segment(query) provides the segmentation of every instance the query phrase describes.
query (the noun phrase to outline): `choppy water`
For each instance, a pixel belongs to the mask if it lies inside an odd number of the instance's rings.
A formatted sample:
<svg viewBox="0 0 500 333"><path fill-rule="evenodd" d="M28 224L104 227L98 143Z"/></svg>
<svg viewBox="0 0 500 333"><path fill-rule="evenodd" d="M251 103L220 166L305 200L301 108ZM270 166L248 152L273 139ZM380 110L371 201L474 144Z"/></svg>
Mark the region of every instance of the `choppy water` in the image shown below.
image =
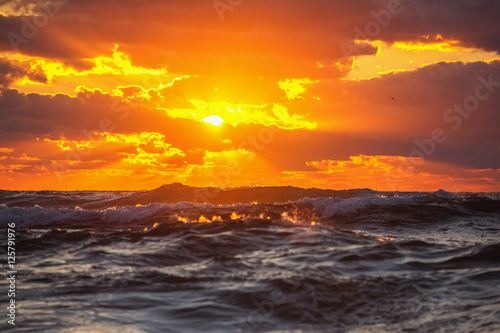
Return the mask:
<svg viewBox="0 0 500 333"><path fill-rule="evenodd" d="M189 188L175 185L148 192L0 192L0 243L3 262L7 256L7 223L16 223L17 314L15 330L22 332L500 332L500 205L498 193L387 193L364 190L322 192L318 190L295 191L290 188L258 189L243 189L236 192L214 191L210 197L212 204L193 203ZM6 304L7 280L0 281L3 309ZM0 331L14 331L4 313ZM258 203L232 204L236 201Z"/></svg>

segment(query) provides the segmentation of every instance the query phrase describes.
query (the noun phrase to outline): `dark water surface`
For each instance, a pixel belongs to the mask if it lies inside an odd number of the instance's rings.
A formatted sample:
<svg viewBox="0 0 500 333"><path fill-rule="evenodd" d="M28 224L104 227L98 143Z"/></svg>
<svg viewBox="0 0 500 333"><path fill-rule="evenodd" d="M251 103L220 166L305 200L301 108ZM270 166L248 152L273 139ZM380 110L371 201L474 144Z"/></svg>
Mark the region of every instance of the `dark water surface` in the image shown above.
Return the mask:
<svg viewBox="0 0 500 333"><path fill-rule="evenodd" d="M0 192L0 245L5 268L7 255L7 223L16 223L16 331L23 332L500 332L500 203L498 193L392 193L361 190L322 192L318 190L293 191L289 188L245 189L230 193L221 192L211 196L213 205L181 201L191 201L188 187L168 186L156 192ZM8 280L1 279L2 309L7 307ZM4 311L0 332L14 331ZM230 196L241 202L259 203L227 204Z"/></svg>

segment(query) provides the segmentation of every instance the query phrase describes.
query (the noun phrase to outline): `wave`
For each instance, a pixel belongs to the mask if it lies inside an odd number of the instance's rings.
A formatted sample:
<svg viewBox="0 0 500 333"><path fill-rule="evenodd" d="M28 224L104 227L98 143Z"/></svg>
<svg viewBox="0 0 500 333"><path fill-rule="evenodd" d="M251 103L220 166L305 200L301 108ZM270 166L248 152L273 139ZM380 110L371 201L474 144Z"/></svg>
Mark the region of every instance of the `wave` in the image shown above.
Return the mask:
<svg viewBox="0 0 500 333"><path fill-rule="evenodd" d="M424 195L400 196L396 196L388 197L384 195L380 196L374 196L363 198L358 197L349 199L331 198L321 198L315 199L305 198L299 202L308 203L314 207L316 211L320 212L322 216L328 217L337 216L343 216L356 213L369 207L374 206L387 206L410 205L415 205L428 201L428 196Z"/></svg>
<svg viewBox="0 0 500 333"><path fill-rule="evenodd" d="M0 205L0 228L6 228L9 222L15 222L17 227L28 228L62 225L66 227L107 227L140 226L152 223L170 221L195 222L224 222L234 220L263 219L281 222L303 223L310 224L334 218L338 220L347 217L355 217L361 214L379 213L404 214L405 210L398 208L403 207L412 212L427 212L441 219L446 215L464 215L478 213L489 213L500 214L500 206L497 198L450 193L442 191L430 193L415 192L409 193L390 192L380 193L361 191L358 196L347 198L332 197L308 198L288 202L217 205L206 203L183 202L175 203L150 203L145 205L113 206L100 209L83 208L79 206L72 208L48 208L37 205L33 207L11 207L5 204ZM125 199L129 200L135 194L125 193ZM109 201L109 197L99 193L100 198ZM117 200L115 192L112 200ZM86 194L90 196L97 194Z"/></svg>
<svg viewBox="0 0 500 333"><path fill-rule="evenodd" d="M55 223L62 222L69 224L75 224L79 222L89 222L111 224L117 223L122 224L128 224L139 221L148 219L152 217L159 217L166 214L168 215L180 210L208 207L212 207L211 205L195 204L191 203L165 204L154 203L144 206L140 206L112 207L101 210L89 210L78 207L74 208L44 208L39 206L31 207L14 207L0 206L0 227L7 227L7 223L12 222L16 223L17 227L26 228L30 228L51 225Z"/></svg>
<svg viewBox="0 0 500 333"><path fill-rule="evenodd" d="M118 207L142 205L147 205L153 203L167 203L171 204L183 202L204 203L215 205L248 204L255 203L266 204L296 202L306 198L314 199L319 198L335 198L344 199L374 197L407 197L430 196L437 200L473 198L482 199L500 200L500 193L453 193L442 190L434 192L383 192L366 189L338 190L305 189L288 186L280 187L252 187L221 189L208 187L200 188L187 186L180 184L169 184L150 191L124 191L120 192L110 191L72 191L68 192L52 191L0 191L0 203L10 207L33 207L37 205L46 208L73 208L77 206L87 209L103 209L111 207Z"/></svg>

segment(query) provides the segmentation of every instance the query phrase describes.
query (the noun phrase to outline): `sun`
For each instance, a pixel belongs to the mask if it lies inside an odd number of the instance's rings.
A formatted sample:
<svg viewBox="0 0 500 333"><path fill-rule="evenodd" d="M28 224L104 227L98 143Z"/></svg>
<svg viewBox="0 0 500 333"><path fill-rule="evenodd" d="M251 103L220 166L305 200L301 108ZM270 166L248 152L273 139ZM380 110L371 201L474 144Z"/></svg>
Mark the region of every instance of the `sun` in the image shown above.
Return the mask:
<svg viewBox="0 0 500 333"><path fill-rule="evenodd" d="M215 126L220 126L224 121L221 117L214 115L212 115L207 117L202 121L211 124Z"/></svg>

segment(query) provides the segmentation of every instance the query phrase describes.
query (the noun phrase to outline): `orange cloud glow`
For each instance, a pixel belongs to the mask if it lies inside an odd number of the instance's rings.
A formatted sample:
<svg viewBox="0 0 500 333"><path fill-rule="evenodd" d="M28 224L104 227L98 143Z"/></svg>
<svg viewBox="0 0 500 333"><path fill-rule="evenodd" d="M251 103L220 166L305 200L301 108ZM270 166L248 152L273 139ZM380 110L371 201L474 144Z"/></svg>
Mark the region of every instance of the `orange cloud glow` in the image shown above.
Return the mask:
<svg viewBox="0 0 500 333"><path fill-rule="evenodd" d="M500 136L498 131L500 95L499 21L492 2L403 2L389 19L373 16L387 8L387 1L296 1L248 2L220 15L209 1L142 1L68 2L45 25L27 37L26 22L35 22L37 1L24 0L18 4L7 2L0 5L0 51L0 189L39 190L43 189L78 190L152 189L165 183L178 182L196 186L290 185L338 189L366 187L382 190L409 190L500 191ZM429 143L435 131L445 133L441 143ZM415 157L416 149L430 153Z"/></svg>

